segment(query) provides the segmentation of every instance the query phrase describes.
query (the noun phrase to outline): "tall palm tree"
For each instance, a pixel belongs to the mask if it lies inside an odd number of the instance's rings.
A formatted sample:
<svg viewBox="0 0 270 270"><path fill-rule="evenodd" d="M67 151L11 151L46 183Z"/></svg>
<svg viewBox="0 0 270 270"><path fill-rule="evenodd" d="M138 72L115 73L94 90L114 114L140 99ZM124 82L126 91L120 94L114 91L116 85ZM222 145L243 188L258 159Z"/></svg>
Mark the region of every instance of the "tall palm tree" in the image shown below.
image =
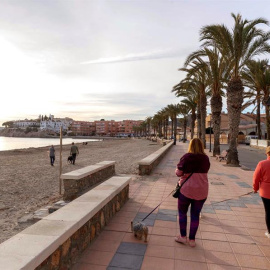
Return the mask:
<svg viewBox="0 0 270 270"><path fill-rule="evenodd" d="M171 104L167 106L167 109L170 115L170 117L172 121L172 131L174 139L174 145L176 145L177 128L177 117L180 112L181 112L179 104Z"/></svg>
<svg viewBox="0 0 270 270"><path fill-rule="evenodd" d="M234 26L231 32L225 25L209 25L202 28L200 33L201 37L201 41L204 41L203 46L215 48L216 47L224 58L230 70L230 75L231 77L228 83L227 90L227 105L229 121L229 130L230 136L228 157L227 160L227 164L239 166L237 146L237 139L239 131L239 128L241 109L243 101L243 89L244 89L241 77L241 69L246 65L247 61L262 53L270 52L270 47L267 42L269 39L270 34L256 27L259 24L263 24L268 25L268 21L262 18L257 18L259 19L249 21L247 20L243 20L240 14L236 15L232 13L232 16L234 20Z"/></svg>
<svg viewBox="0 0 270 270"><path fill-rule="evenodd" d="M180 104L179 107L179 111L181 115L183 115L182 121L183 125L184 134L183 135L183 140L186 141L187 137L186 138L187 122L187 118L189 113L191 109L185 104Z"/></svg>
<svg viewBox="0 0 270 270"><path fill-rule="evenodd" d="M217 48L210 48L204 47L203 49L196 51L189 56L187 61L191 62L194 59L200 59L200 66L206 71L207 75L207 84L210 90L211 94L211 98L210 102L211 108L211 114L212 112L211 120L213 124L214 138L213 156L220 155L220 133L221 115L223 103L222 102L222 96L224 96L222 89L226 80L228 79L228 69L223 57L220 54Z"/></svg>
<svg viewBox="0 0 270 270"><path fill-rule="evenodd" d="M174 86L172 90L172 92L174 92L177 97L186 97L180 101L185 104L191 108L191 139L193 139L194 135L195 122L197 117L196 114L196 110L200 112L198 104L200 104L199 101L200 98L198 89L195 88L196 84L189 78L185 78L184 80L180 81L180 83ZM199 133L201 134L200 129L200 121L197 120L198 124ZM200 117L200 113L197 114L199 114Z"/></svg>
<svg viewBox="0 0 270 270"><path fill-rule="evenodd" d="M249 62L248 60L246 67L244 67L242 71L242 75L244 86L248 87L249 89L250 90L245 93L245 97L249 99L248 100L245 104L249 105L250 103L254 104L257 111L256 119L257 129L257 134L259 139L261 139L261 135L260 115L260 111L263 93L262 90L266 84L270 85L270 77L268 82L264 80L268 78L265 76L267 73L266 68L267 70L268 60L260 60L256 61L254 60L250 60Z"/></svg>
<svg viewBox="0 0 270 270"><path fill-rule="evenodd" d="M199 93L200 99L199 98L199 103L200 107L199 107L198 111L200 111L200 115L197 115L197 120L200 125L200 128L201 134L198 135L201 139L204 145L205 148L206 146L206 138L205 133L206 135L205 128L206 115L207 97L206 91L207 85L207 73L206 68L203 64L203 60L199 57L197 57L191 61L189 57L188 57L184 65L184 67L179 70L187 72L187 77L191 77L193 81L195 86Z"/></svg>

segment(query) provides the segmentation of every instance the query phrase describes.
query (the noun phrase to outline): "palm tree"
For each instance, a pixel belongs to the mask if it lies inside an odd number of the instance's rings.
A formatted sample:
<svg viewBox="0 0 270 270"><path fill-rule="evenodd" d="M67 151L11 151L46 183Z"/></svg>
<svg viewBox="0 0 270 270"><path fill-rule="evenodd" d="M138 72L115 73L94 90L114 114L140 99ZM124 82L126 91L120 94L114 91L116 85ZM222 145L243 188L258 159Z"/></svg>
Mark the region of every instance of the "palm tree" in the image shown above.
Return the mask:
<svg viewBox="0 0 270 270"><path fill-rule="evenodd" d="M204 145L204 147L206 147L205 126L206 117L207 95L206 91L207 85L207 71L205 65L203 65L203 60L199 57L197 57L191 61L189 57L188 57L184 65L184 67L179 70L187 72L187 77L192 78L195 87L199 93L200 99L199 98L199 103L200 107L198 107L198 110L200 114L197 115L198 127L200 124L200 128L201 134L199 134L199 139L200 137Z"/></svg>
<svg viewBox="0 0 270 270"><path fill-rule="evenodd" d="M183 80L178 84L173 87L172 92L175 92L176 97L185 97L181 102L187 105L191 110L191 139L193 139L194 135L195 122L197 117L196 116L196 109L199 113L201 111L198 109L199 99L199 92L196 88L194 82L190 79L187 78ZM200 124L199 127L197 128L200 128Z"/></svg>
<svg viewBox="0 0 270 270"><path fill-rule="evenodd" d="M242 75L244 86L248 87L249 89L250 90L245 93L245 98L248 98L248 100L244 105L248 106L250 103L255 105L256 104L255 108L257 109L256 121L257 127L257 134L259 139L261 139L260 111L262 98L263 95L262 90L267 83L265 80L267 77L264 76L266 72L266 69L268 64L268 60L260 60L256 61L254 60L250 60L249 62L248 60L246 67L244 67L242 71ZM269 80L268 84L270 84Z"/></svg>
<svg viewBox="0 0 270 270"><path fill-rule="evenodd" d="M169 114L172 121L172 132L174 139L174 145L176 145L177 128L177 117L180 112L180 108L179 104L174 104L176 105L171 104L167 106L167 109Z"/></svg>
<svg viewBox="0 0 270 270"><path fill-rule="evenodd" d="M262 53L270 52L270 47L267 42L269 39L270 34L263 31L255 27L259 24L263 24L268 25L268 21L264 19L260 18L251 21L243 20L240 14L236 15L232 13L232 16L234 20L234 26L231 32L225 25L211 25L203 27L200 34L201 38L204 42L203 46L206 47L217 48L225 60L227 65L230 70L230 75L231 77L228 83L227 90L227 105L229 121L229 130L230 136L228 157L227 160L227 164L239 166L237 146L237 139L239 131L239 128L241 109L243 101L243 84L241 78L241 69L246 65L247 61Z"/></svg>
<svg viewBox="0 0 270 270"><path fill-rule="evenodd" d="M207 84L210 90L211 94L211 98L210 102L211 106L211 114L212 112L211 120L213 124L214 137L214 141L213 156L220 155L220 140L219 142L220 134L221 115L222 109L222 96L224 96L222 89L224 86L225 80L228 79L228 69L225 61L216 48L211 49L211 48L204 47L204 48L191 54L187 61L190 62L194 59L200 59L200 66L206 71L207 75Z"/></svg>
<svg viewBox="0 0 270 270"><path fill-rule="evenodd" d="M187 118L189 113L191 109L185 104L180 104L179 107L179 111L182 116L183 114L183 118L182 120L184 133L183 136L183 141L185 142L187 138L186 136L187 122Z"/></svg>

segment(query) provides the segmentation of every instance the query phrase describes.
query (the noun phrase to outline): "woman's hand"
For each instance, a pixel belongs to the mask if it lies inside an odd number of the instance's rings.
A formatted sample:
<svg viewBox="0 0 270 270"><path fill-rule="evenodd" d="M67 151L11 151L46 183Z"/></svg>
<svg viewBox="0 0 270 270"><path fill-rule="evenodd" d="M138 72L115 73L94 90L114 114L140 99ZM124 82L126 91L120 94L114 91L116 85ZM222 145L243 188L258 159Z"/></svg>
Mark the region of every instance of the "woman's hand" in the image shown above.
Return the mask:
<svg viewBox="0 0 270 270"><path fill-rule="evenodd" d="M178 177L182 176L183 175L183 171L182 171L177 168L176 168L175 172Z"/></svg>

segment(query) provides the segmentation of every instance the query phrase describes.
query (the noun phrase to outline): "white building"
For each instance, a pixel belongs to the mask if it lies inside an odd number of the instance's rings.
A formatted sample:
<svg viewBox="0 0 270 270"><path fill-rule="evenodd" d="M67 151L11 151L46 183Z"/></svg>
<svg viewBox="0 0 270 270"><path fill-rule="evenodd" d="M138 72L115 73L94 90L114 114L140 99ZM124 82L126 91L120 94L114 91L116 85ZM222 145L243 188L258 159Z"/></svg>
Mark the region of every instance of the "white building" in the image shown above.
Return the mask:
<svg viewBox="0 0 270 270"><path fill-rule="evenodd" d="M17 128L27 129L25 128L29 127L38 127L40 126L39 122L35 120L30 120L26 119L24 120L18 120L13 122L13 126Z"/></svg>
<svg viewBox="0 0 270 270"><path fill-rule="evenodd" d="M45 129L54 131L59 133L60 132L60 128L62 127L62 131L68 131L68 129L71 124L73 120L70 118L54 118L54 116L52 115L50 115L48 120L40 121L40 129L43 130Z"/></svg>

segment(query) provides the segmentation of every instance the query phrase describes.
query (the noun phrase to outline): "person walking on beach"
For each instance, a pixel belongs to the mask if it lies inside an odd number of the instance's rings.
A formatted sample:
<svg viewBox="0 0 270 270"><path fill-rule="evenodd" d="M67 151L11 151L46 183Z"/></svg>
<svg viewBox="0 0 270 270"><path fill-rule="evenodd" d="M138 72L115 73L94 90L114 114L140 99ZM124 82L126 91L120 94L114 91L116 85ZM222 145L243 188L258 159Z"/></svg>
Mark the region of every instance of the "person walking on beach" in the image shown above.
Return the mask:
<svg viewBox="0 0 270 270"><path fill-rule="evenodd" d="M269 145L266 149L266 151L267 159L259 162L255 170L253 177L253 189L256 194L258 190L263 202L265 210L265 219L267 228L267 232L265 234L269 239L270 237L270 147Z"/></svg>
<svg viewBox="0 0 270 270"><path fill-rule="evenodd" d="M72 144L70 151L70 155L72 155L73 161L72 159L72 164L75 165L75 162L77 154L79 155L79 151L78 148L74 143L73 141Z"/></svg>
<svg viewBox="0 0 270 270"><path fill-rule="evenodd" d="M49 154L51 166L54 166L55 158L55 149L53 145L52 144L49 150Z"/></svg>
<svg viewBox="0 0 270 270"><path fill-rule="evenodd" d="M177 165L175 172L178 177L180 177L179 184L181 185L190 174L193 173L180 190L180 194L178 198L179 223L180 227L180 235L175 237L175 241L184 244L188 242L191 247L196 247L195 238L199 224L199 219L201 210L207 198L208 194L208 173L210 166L210 162L208 156L205 154L203 144L201 140L197 138L195 138L190 141L188 152L181 157L180 161ZM191 218L189 236L189 242L187 239L187 212L190 204L191 206Z"/></svg>

